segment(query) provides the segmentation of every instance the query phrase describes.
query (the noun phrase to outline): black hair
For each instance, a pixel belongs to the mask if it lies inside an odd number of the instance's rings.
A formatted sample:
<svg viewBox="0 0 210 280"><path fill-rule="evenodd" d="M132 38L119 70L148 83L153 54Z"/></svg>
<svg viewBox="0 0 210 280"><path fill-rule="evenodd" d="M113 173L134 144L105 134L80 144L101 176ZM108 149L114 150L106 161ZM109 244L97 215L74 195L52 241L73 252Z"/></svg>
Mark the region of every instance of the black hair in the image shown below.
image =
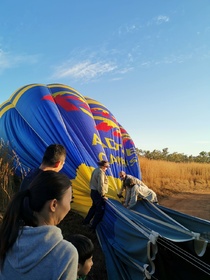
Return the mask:
<svg viewBox="0 0 210 280"><path fill-rule="evenodd" d="M47 147L43 156L42 163L49 166L53 166L59 161L63 158L65 159L66 157L66 150L64 146L60 144L52 144Z"/></svg>
<svg viewBox="0 0 210 280"><path fill-rule="evenodd" d="M71 242L76 248L78 252L79 258L79 264L84 265L85 261L93 256L94 246L91 240L92 239L90 239L84 235L80 234L75 234L70 236L66 239Z"/></svg>
<svg viewBox="0 0 210 280"><path fill-rule="evenodd" d="M61 200L64 194L71 185L70 179L64 174L53 171L45 171L36 176L34 180L31 183L29 189L17 192L9 204L4 215L2 223L0 230L0 262L2 267L7 252L12 246L16 240L20 229L24 226L37 226L37 222L36 218L32 212L40 212L43 208L46 202L53 199Z"/></svg>
<svg viewBox="0 0 210 280"><path fill-rule="evenodd" d="M105 166L107 163L109 166L109 162L107 160L103 160L99 162L98 161L98 166Z"/></svg>

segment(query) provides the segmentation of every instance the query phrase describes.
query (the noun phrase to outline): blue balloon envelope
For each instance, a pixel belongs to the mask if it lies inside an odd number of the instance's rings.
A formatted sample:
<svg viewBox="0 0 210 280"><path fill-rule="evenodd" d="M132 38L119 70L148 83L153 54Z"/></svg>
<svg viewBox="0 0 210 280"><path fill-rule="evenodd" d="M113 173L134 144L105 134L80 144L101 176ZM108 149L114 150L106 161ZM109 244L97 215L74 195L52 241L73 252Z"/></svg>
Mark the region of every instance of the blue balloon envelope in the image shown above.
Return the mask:
<svg viewBox="0 0 210 280"><path fill-rule="evenodd" d="M74 193L74 202L71 207L84 215L88 210L91 205L89 183L92 170L97 167L97 162L104 159L109 161L110 167L107 171L109 182L109 188L108 197L118 199L116 195L121 185L119 177L119 171L123 170L136 177L141 178L139 163L134 143L127 132L118 122L110 111L103 105L97 101L82 95L74 89L66 85L60 84L52 84L48 85L38 84L31 84L18 89L7 101L0 106L0 131L1 137L5 143L9 143L10 148L17 155L18 161L17 170L24 175L31 169L40 165L45 150L47 146L54 143L58 143L64 145L67 151L67 156L65 164L61 172L66 173L72 181Z"/></svg>

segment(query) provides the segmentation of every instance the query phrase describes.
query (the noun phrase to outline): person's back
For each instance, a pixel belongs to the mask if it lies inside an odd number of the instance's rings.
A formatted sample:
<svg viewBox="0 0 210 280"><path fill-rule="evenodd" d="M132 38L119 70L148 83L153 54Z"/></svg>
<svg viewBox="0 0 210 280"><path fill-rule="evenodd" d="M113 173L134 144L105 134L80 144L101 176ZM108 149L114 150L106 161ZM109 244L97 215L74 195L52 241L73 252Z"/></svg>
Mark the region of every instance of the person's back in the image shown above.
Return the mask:
<svg viewBox="0 0 210 280"><path fill-rule="evenodd" d="M140 185L136 184L137 188L136 187L136 192L137 192L139 197L145 198L154 203L157 203L158 202L156 193L145 185L142 181Z"/></svg>
<svg viewBox="0 0 210 280"><path fill-rule="evenodd" d="M31 170L26 176L21 183L20 187L20 191L26 190L29 186L31 182L32 182L34 178L42 172L43 172L43 170L39 168L34 168L36 169Z"/></svg>
<svg viewBox="0 0 210 280"><path fill-rule="evenodd" d="M0 272L0 279L10 280L43 280L50 279L54 280L63 279L77 279L72 277L77 273L77 252L75 247L69 242L63 239L60 228L53 226L42 226L40 227L24 227L23 231L19 233L19 236L12 248L8 253L3 266L2 272ZM34 237L32 242L31 235L35 236Z"/></svg>
<svg viewBox="0 0 210 280"><path fill-rule="evenodd" d="M33 179L43 171L51 170L57 172L59 172L62 168L65 162L66 156L66 150L64 146L60 144L52 144L47 147L43 156L43 157L41 165L37 168L31 170L24 178L21 183L20 187L20 191L25 190L28 188Z"/></svg>

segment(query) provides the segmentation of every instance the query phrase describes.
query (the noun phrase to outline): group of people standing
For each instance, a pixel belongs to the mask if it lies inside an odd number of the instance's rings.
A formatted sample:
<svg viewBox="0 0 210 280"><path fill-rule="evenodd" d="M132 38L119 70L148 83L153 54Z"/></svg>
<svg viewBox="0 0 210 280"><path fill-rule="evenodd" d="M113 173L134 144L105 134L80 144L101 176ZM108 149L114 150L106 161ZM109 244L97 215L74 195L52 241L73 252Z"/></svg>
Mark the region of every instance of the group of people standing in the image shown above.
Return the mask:
<svg viewBox="0 0 210 280"><path fill-rule="evenodd" d="M0 231L0 280L21 279L27 280L40 279L85 279L93 264L92 258L94 247L92 241L85 236L79 234L70 237L65 241L61 231L57 226L64 218L71 208L72 194L72 187L70 179L66 175L59 172L65 163L66 155L66 150L61 144L53 144L48 146L44 154L41 165L37 168L31 171L22 181L19 192L15 194L8 207L4 215ZM92 173L90 181L90 196L92 200L92 205L83 221L83 225L87 226L92 230L94 230L103 217L108 190L108 178L105 171L110 167L108 161L104 160L98 162L98 166ZM125 190L125 199L124 206L130 209L135 205L139 196L146 198L152 202L157 203L157 195L138 179L121 171L119 174L122 184L118 197L122 197L122 194Z"/></svg>
<svg viewBox="0 0 210 280"><path fill-rule="evenodd" d="M92 259L94 246L91 240L87 236L79 235L71 236L65 240L60 229L57 226L64 218L71 209L72 193L72 185L70 179L66 175L59 172L65 163L66 155L66 150L61 144L53 144L48 146L44 154L41 165L37 168L31 171L23 180L20 187L20 191L16 193L6 209L0 229L0 280L39 280L50 279L54 280L85 279L93 264Z"/></svg>

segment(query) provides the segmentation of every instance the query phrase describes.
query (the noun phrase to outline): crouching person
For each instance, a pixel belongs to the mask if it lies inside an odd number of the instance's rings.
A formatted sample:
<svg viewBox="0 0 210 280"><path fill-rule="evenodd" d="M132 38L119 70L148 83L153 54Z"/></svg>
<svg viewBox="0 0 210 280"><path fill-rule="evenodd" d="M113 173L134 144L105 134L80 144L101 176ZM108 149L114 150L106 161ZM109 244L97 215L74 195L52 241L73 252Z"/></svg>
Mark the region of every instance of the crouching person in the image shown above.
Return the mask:
<svg viewBox="0 0 210 280"><path fill-rule="evenodd" d="M132 178L128 178L125 182L126 190L126 194L124 206L129 209L135 206L137 202L138 198L145 198L149 200L149 201L153 203L157 203L158 202L156 193L152 190L147 187L142 181L141 184L136 184L134 180Z"/></svg>

